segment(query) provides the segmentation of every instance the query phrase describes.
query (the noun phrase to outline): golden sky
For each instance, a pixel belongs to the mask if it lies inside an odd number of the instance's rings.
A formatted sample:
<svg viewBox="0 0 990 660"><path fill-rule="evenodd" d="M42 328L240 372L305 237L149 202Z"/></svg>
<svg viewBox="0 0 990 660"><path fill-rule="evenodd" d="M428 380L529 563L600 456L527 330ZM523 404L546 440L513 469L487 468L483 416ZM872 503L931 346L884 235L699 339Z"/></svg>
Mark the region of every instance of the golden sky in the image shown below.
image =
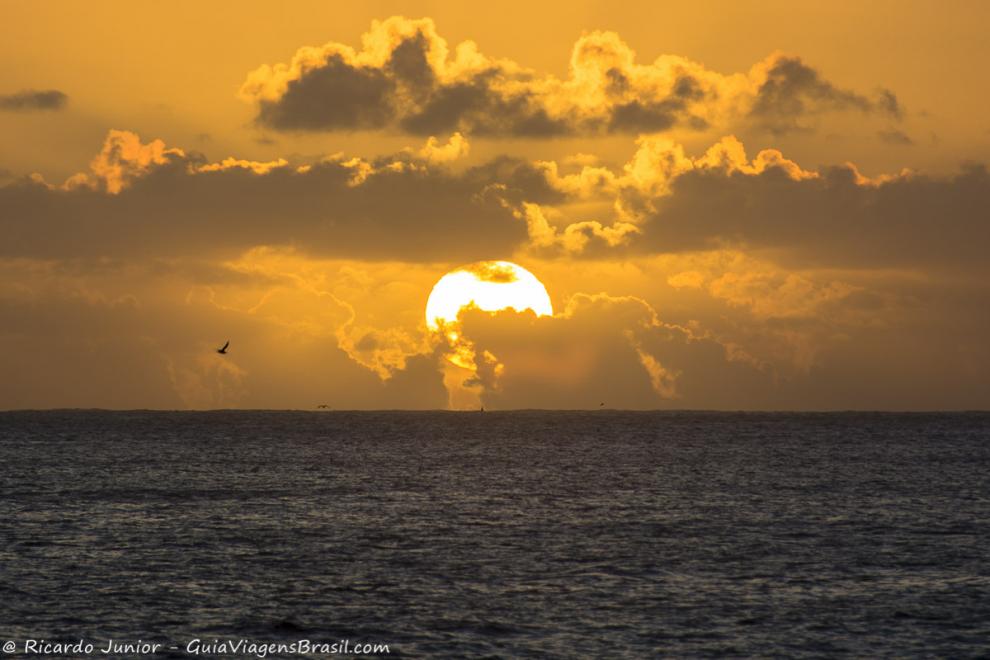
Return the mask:
<svg viewBox="0 0 990 660"><path fill-rule="evenodd" d="M589 3L201 3L5 3L0 11L0 225L0 407L248 408L524 408L933 409L990 407L990 301L986 252L990 241L990 95L985 67L990 6L983 3ZM486 259L521 264L545 286L554 312L464 310L449 333L427 327L424 312L432 287L447 271ZM229 338L229 354L214 353Z"/></svg>

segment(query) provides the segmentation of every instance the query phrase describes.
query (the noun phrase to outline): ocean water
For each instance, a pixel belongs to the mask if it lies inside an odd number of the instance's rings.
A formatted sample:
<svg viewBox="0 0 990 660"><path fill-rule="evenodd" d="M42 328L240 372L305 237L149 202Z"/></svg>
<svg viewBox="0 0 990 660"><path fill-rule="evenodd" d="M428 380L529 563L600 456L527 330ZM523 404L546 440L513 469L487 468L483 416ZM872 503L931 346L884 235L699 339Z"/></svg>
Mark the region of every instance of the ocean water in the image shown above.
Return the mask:
<svg viewBox="0 0 990 660"><path fill-rule="evenodd" d="M92 643L95 656L110 643L152 641L162 645L155 655L110 650L113 657L198 657L189 646L241 642L240 652L207 657L246 657L244 643L385 643L397 657L987 657L990 653L990 414L829 414L562 412L64 412L0 412L0 642L13 641L20 656L27 641ZM285 648L265 653L269 657L303 657ZM50 655L86 657L76 649Z"/></svg>

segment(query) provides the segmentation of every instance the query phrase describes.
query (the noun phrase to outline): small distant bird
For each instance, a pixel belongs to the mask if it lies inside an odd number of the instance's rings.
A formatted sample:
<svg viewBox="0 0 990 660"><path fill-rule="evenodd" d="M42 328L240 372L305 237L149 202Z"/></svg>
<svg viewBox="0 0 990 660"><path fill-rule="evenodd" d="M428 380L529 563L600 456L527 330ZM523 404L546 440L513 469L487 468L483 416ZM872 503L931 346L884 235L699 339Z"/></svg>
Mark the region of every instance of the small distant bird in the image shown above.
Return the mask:
<svg viewBox="0 0 990 660"><path fill-rule="evenodd" d="M600 407L603 407L605 405L603 401L601 404L600 402Z"/></svg>
<svg viewBox="0 0 990 660"><path fill-rule="evenodd" d="M223 355L227 354L227 350L229 346L230 343L229 340L219 349L217 349L217 353Z"/></svg>

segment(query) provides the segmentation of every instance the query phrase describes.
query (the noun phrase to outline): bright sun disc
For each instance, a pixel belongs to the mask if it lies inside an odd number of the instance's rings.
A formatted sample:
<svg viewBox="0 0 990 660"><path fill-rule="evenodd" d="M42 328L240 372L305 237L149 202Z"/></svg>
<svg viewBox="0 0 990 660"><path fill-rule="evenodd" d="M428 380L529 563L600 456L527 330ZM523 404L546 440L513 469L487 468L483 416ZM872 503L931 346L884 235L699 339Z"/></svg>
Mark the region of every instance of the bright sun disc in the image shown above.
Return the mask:
<svg viewBox="0 0 990 660"><path fill-rule="evenodd" d="M461 309L472 304L484 311L492 312L513 307L516 311L533 310L538 316L553 315L551 302L545 286L531 273L517 264L505 261L483 261L460 267L444 275L434 286L427 303L426 312L427 327L437 330L441 324L448 325L455 323Z"/></svg>

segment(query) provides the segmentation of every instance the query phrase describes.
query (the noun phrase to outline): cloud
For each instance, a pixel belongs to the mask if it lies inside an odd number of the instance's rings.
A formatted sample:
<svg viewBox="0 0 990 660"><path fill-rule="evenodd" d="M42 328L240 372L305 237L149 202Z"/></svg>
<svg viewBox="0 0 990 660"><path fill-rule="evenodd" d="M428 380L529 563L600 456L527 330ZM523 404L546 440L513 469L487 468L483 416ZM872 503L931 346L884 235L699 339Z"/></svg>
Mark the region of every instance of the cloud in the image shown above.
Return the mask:
<svg viewBox="0 0 990 660"><path fill-rule="evenodd" d="M445 145L441 145L436 138L431 136L423 147L417 152L419 156L428 162L435 163L447 163L455 161L464 157L468 154L470 145L468 141L459 133L454 132Z"/></svg>
<svg viewBox="0 0 990 660"><path fill-rule="evenodd" d="M637 407L654 397L653 407L697 408L832 409L985 408L990 386L981 375L990 361L990 352L982 338L990 329L990 292L984 280L962 281L887 272L792 270L737 253L707 252L669 257L635 258L620 262L589 262L580 269L569 264L535 267L554 293L603 285L630 296L575 296L577 309L571 319L518 316L511 324L479 313L464 317L476 323L464 329L479 355L491 354L477 363L483 375L487 364L486 406L540 402L568 408L565 400L593 399L596 380L609 383L608 366L595 357L603 355L629 378L605 403ZM695 285L665 291L665 278L696 270ZM573 365L589 365L577 383L566 374ZM566 364L556 385L551 372L554 364Z"/></svg>
<svg viewBox="0 0 990 660"><path fill-rule="evenodd" d="M78 174L69 179L64 187L70 190L86 186L113 194L117 194L128 184L140 177L146 175L156 167L168 164L172 160L185 158L185 153L182 149L167 148L162 140L156 139L147 144L142 144L138 135L132 132L113 129L109 131L99 154L91 161L90 172Z"/></svg>
<svg viewBox="0 0 990 660"><path fill-rule="evenodd" d="M638 253L664 254L732 248L749 251L791 266L879 269L890 268L984 273L987 265L981 247L990 239L990 176L983 165L972 165L951 176L926 175L905 170L898 174L866 177L851 163L807 169L775 149L764 149L751 159L738 139L728 135L699 156L686 155L683 147L661 136L639 137L635 155L619 170L591 164L567 173L554 161L535 163L551 187L565 196L552 204L519 203L514 211L527 221L531 247L538 255L566 254L595 258L624 257Z"/></svg>
<svg viewBox="0 0 990 660"><path fill-rule="evenodd" d="M461 314L463 337L472 344L476 357L473 372L465 386L477 386L481 404L489 408L532 408L573 409L607 407L640 409L705 407L734 398L737 406L755 405L773 389L772 378L749 363L733 359L732 353L712 338L697 334L689 329L661 321L653 307L637 297L577 294L571 298L563 312L550 318L507 310L492 314L469 308Z"/></svg>
<svg viewBox="0 0 990 660"><path fill-rule="evenodd" d="M763 150L750 162L741 143L733 135L723 138L700 157L693 158L687 155L682 146L666 138L655 136L641 136L637 141L636 154L618 171L596 165L583 165L579 171L567 173L554 161L538 161L532 165L543 177L551 189L558 192L561 198L547 201L507 200L507 204L519 218L526 221L530 252L539 255L568 254L602 258L641 248L643 228L663 200L672 194L672 187L679 177L694 171L718 171L728 175L756 175L773 168L796 180L819 177L817 172L805 170L775 149ZM589 209L598 216L588 218Z"/></svg>
<svg viewBox="0 0 990 660"><path fill-rule="evenodd" d="M984 219L990 216L990 177L983 167L974 167L948 178L908 174L876 181L867 180L851 165L826 168L813 177L796 179L778 165L756 173L730 173L717 169L698 169L682 174L673 182L670 194L652 201L656 210L645 218L638 248L656 252L670 252L735 247L770 256L778 262L794 266L878 269L890 268L971 272L985 272L986 262L982 247L990 240L990 228Z"/></svg>
<svg viewBox="0 0 990 660"><path fill-rule="evenodd" d="M566 79L538 74L511 61L484 56L474 42L466 41L451 49L428 18L413 20L396 16L373 23L359 50L337 42L299 49L289 63L262 66L248 75L240 90L241 98L256 105L258 125L280 131L397 130L419 135L459 132L469 135L532 137L657 132L679 127L699 130L749 121L776 133L810 128L809 118L826 112L852 110L899 119L903 111L892 91L880 90L873 98L835 86L799 58L775 52L744 73L721 74L683 57L665 54L651 63L637 64L634 51L614 32L597 31L584 34L575 42Z"/></svg>
<svg viewBox="0 0 990 660"><path fill-rule="evenodd" d="M779 54L756 67L762 72L762 80L757 89L755 98L749 113L758 123L773 133L780 134L797 130L810 130L803 122L807 116L823 112L837 110L855 110L865 113L876 113L891 119L901 119L902 109L896 95L889 90L881 89L873 98L848 90L841 89L824 79L819 72L805 64L801 58Z"/></svg>
<svg viewBox="0 0 990 660"><path fill-rule="evenodd" d="M284 246L308 255L383 260L466 262L526 252L532 257L606 258L725 249L747 250L786 265L812 267L930 269L946 272L985 272L985 261L979 247L988 237L984 218L990 211L990 179L985 168L974 165L949 178L909 172L866 178L852 163L809 170L771 148L750 158L739 140L727 136L699 156L690 156L679 144L657 136L641 136L632 159L618 170L601 165L561 166L551 161L530 162L504 157L469 167L449 167L467 153L468 140L458 133L443 142L431 137L423 147L372 160L336 155L299 166L282 159L262 162L230 157L215 162L155 140L146 143L127 131L112 131L88 170L55 187L34 176L0 187L0 221L5 233L0 256L35 258L233 256L257 246Z"/></svg>
<svg viewBox="0 0 990 660"><path fill-rule="evenodd" d="M0 187L0 222L5 236L0 255L48 258L233 255L259 245L291 246L308 254L379 260L396 258L417 261L470 261L511 252L526 239L526 227L501 200L487 193L493 172L485 168L469 168L455 172L446 165L466 151L467 141L455 134L445 146L432 139L418 153L411 150L373 161L337 156L295 167L284 160L261 162L230 158L215 162L155 140L144 144L134 133L113 130L87 172L73 176L61 187L45 183L37 177ZM518 184L511 177L524 169L517 165L508 173L502 194L511 198L516 184L553 193L538 174Z"/></svg>
<svg viewBox="0 0 990 660"><path fill-rule="evenodd" d="M0 96L0 111L16 111L20 112L43 111L52 111L64 109L68 102L68 96L63 92L56 90L25 90L12 94Z"/></svg>

